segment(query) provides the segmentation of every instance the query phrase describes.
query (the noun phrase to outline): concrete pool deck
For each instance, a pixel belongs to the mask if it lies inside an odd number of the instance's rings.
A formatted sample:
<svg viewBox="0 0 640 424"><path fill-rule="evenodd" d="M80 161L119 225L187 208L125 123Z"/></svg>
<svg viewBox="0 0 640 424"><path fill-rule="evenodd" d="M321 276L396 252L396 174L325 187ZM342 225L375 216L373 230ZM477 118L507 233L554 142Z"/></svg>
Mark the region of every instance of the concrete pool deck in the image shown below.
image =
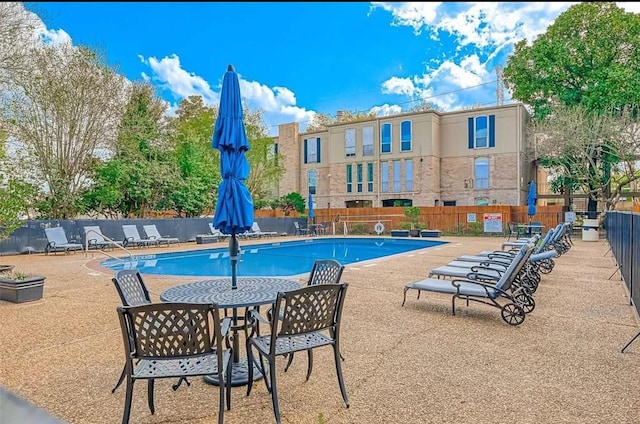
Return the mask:
<svg viewBox="0 0 640 424"><path fill-rule="evenodd" d="M402 307L403 285L426 277L429 270L465 254L499 248L504 238L442 237L449 244L347 267L342 279L349 283L344 312L342 335L343 370L351 405L347 410L342 402L330 349L316 351L311 380L305 381L306 357L298 358L287 373L283 373L284 361L278 367L278 388L283 423L295 424L400 423L640 423L640 340L633 343L624 354L619 351L640 329L640 324L604 239L589 243L578 240L569 252L558 258L552 274L544 275L535 296L536 308L519 327L510 327L500 318L500 310L486 305L458 303L456 316L451 314L451 296L423 293L419 301L411 291ZM14 264L18 270L47 276L43 300L20 304L0 302L0 385L66 423L120 423L124 401L124 386L111 393L123 365L123 349L115 308L120 302L111 280L112 272L98 265L106 256L78 254L3 256L0 263ZM146 404L146 383L135 385L131 423L209 423L217 421L217 390L196 378L190 387L182 386L174 393L171 380L156 382L155 415L151 415ZM243 387L232 389L232 409L225 412L225 423L275 423L270 397L260 380L248 398ZM195 277L167 277L144 275L153 299L171 285L199 279ZM139 254L213 247L190 243L177 246L133 250ZM30 424L28 419L20 419L19 424ZM243 240L242 245L261 242ZM0 410L0 423L7 424Z"/></svg>

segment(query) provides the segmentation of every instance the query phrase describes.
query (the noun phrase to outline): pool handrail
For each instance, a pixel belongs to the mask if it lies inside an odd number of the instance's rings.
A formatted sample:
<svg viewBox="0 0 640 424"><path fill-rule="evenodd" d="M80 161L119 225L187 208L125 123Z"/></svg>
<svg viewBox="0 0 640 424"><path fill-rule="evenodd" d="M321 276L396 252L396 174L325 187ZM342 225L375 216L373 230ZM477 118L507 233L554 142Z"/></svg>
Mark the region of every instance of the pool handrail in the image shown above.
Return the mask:
<svg viewBox="0 0 640 424"><path fill-rule="evenodd" d="M93 232L98 235L111 242L113 246L117 247L125 251L131 260L133 257L131 252L123 246L107 236L92 229L88 229L86 232L86 236ZM112 255L101 249L99 249L100 252L113 259L117 260L124 261L124 259ZM87 258L88 250L89 238L85 236L85 258ZM97 251L99 250L94 250Z"/></svg>

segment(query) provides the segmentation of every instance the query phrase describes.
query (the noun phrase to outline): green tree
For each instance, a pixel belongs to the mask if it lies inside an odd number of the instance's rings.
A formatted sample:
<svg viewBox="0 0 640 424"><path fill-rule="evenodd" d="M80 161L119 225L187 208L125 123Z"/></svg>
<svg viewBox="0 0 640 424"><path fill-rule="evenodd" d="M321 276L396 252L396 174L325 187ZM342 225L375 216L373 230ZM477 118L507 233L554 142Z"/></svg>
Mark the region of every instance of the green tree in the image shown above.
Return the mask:
<svg viewBox="0 0 640 424"><path fill-rule="evenodd" d="M216 199L215 192L220 181L219 152L211 147L211 142L217 109L205 106L201 96L190 96L180 102L175 118L171 122L171 137L174 143L177 177L170 184L166 203L180 214L184 213L188 217L201 215L206 209L212 209Z"/></svg>
<svg viewBox="0 0 640 424"><path fill-rule="evenodd" d="M91 177L93 184L83 197L88 208L109 216L119 215L143 217L147 211L155 208L165 194L168 182L174 179L172 151L166 140L165 116L166 110L166 103L156 95L153 87L145 82L136 82L131 86L125 112L119 124L117 137L111 158L94 165Z"/></svg>
<svg viewBox="0 0 640 424"><path fill-rule="evenodd" d="M621 107L640 104L640 14L626 12L612 2L584 2L571 7L559 16L546 32L531 43L526 38L516 44L514 52L509 58L503 74L505 86L511 90L513 98L532 106L535 119L541 119L553 111L555 105L573 106L579 104L588 110L601 111L612 106Z"/></svg>
<svg viewBox="0 0 640 424"><path fill-rule="evenodd" d="M69 44L43 45L30 50L30 60L28 72L23 69L15 74L7 71L12 82L9 93L0 97L0 107L6 132L20 145L23 159L19 168L43 184L42 190L46 193L50 205L49 218L70 218L77 214L80 195L89 183L88 177L95 158L113 145L121 118L124 104L126 81L111 68L106 65L103 57L86 47L75 47Z"/></svg>
<svg viewBox="0 0 640 424"><path fill-rule="evenodd" d="M434 103L422 99L419 103L410 108L410 112L421 112L436 111L440 111L440 108Z"/></svg>
<svg viewBox="0 0 640 424"><path fill-rule="evenodd" d="M558 119L557 129L561 124L560 114L572 113L569 108L556 112L559 107L579 107L586 114L611 114L620 115L625 108L640 105L640 15L626 12L611 2L593 2L574 5L560 15L544 34L531 43L526 40L519 41L504 71L505 85L511 90L513 98L527 104L532 108L534 121L545 121L545 126L551 125L551 120ZM606 200L601 195L611 192L610 187L604 190L598 189L602 180L601 175L610 173L618 164L613 161L618 156L598 153L615 150L606 139L595 141L591 138L579 142L585 149L579 157L584 157L584 153L592 155L588 162L586 186L585 192L589 194L588 210L594 219L598 200ZM559 171L558 180L568 183L562 190L571 190L573 182L572 174L582 171L571 167L577 165L573 157L537 157L543 162L554 163Z"/></svg>
<svg viewBox="0 0 640 424"><path fill-rule="evenodd" d="M640 180L640 171L638 167L640 156L640 124L637 117L637 108L626 108L619 113L587 111L581 105L576 106L557 106L553 114L533 123L528 129L537 144L537 149L542 158L540 162L556 176L556 180L552 181L557 190L568 187L572 190L579 190L589 195L591 199L603 201L605 211L614 209L625 188L635 181ZM607 168L604 164L612 164L612 168Z"/></svg>
<svg viewBox="0 0 640 424"><path fill-rule="evenodd" d="M38 17L34 14L27 11L21 2L0 2L0 84L12 84L16 75L21 75L29 71L31 58L30 55L31 50L36 46L37 39L34 35L38 24Z"/></svg>
<svg viewBox="0 0 640 424"><path fill-rule="evenodd" d="M290 212L294 210L300 213L304 213L306 206L306 201L299 193L295 192L291 192L275 200L272 205L273 209L278 208L284 211L285 215L289 215Z"/></svg>
<svg viewBox="0 0 640 424"><path fill-rule="evenodd" d="M362 120L366 120L376 118L376 114L373 112L361 112L341 111L334 117L328 114L316 113L306 128L306 132L309 132L326 130L327 126L339 123L354 122Z"/></svg>
<svg viewBox="0 0 640 424"><path fill-rule="evenodd" d="M26 215L28 211L29 202L33 197L35 191L33 186L16 178L16 172L5 162L6 156L3 144L0 148L0 164L2 165L0 169L0 242L8 237L18 228L22 226L21 215Z"/></svg>
<svg viewBox="0 0 640 424"><path fill-rule="evenodd" d="M263 115L261 111L251 111L247 109L244 112L244 121L246 134L250 141L251 148L246 154L250 167L249 177L246 182L246 185L251 194L256 208L261 204L271 197L278 182L283 175L285 170L278 158L278 156L274 149L274 142L273 138L269 136L263 120Z"/></svg>

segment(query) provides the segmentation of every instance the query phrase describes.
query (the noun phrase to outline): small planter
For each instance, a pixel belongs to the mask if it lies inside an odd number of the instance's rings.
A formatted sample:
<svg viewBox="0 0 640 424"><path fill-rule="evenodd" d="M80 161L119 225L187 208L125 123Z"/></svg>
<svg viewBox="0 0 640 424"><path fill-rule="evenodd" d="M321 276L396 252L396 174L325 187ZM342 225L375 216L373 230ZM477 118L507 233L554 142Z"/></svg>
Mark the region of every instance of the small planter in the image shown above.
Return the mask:
<svg viewBox="0 0 640 424"><path fill-rule="evenodd" d="M409 235L412 237L420 237L420 230L418 229L410 229L409 231Z"/></svg>
<svg viewBox="0 0 640 424"><path fill-rule="evenodd" d="M438 230L421 230L420 234L422 238L423 237L440 237L440 233L442 233Z"/></svg>
<svg viewBox="0 0 640 424"><path fill-rule="evenodd" d="M3 300L15 303L20 303L38 300L43 297L43 290L45 278L44 276L34 276L18 280L0 277L0 300Z"/></svg>
<svg viewBox="0 0 640 424"><path fill-rule="evenodd" d="M409 237L409 230L391 230L390 233L392 237Z"/></svg>

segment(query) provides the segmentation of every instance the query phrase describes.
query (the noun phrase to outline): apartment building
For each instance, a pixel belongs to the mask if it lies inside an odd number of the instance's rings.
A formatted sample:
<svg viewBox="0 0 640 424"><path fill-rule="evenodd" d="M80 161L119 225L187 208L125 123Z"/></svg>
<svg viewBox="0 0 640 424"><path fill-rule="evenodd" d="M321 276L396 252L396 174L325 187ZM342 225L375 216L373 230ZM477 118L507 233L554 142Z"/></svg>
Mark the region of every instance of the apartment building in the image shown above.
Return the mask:
<svg viewBox="0 0 640 424"><path fill-rule="evenodd" d="M515 205L526 205L527 183L536 175L526 134L526 123L530 116L521 103L482 108L477 108L446 113L432 111L406 113L352 122L334 124L322 131L301 133L297 122L279 125L279 134L275 139L276 147L286 171L278 187L278 196L297 191L305 197L312 193L315 208L345 207L416 206L456 206L496 204Z"/></svg>

